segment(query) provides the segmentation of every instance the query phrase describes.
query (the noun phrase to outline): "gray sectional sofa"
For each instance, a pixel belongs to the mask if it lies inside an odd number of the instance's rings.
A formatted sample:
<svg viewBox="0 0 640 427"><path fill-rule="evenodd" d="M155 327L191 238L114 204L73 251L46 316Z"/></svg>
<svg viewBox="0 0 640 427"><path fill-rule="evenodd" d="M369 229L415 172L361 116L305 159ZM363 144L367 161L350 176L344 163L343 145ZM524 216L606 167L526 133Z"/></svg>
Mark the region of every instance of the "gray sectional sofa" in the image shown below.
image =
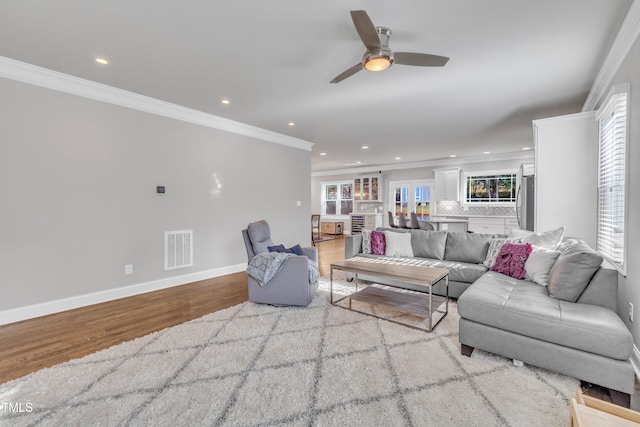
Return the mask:
<svg viewBox="0 0 640 427"><path fill-rule="evenodd" d="M630 332L617 314L617 271L600 268L602 257L579 239L565 238L557 249L560 253L553 263L544 286L527 279L520 280L488 269L483 263L494 238L490 235L439 231L379 229L384 231L411 233L412 257L392 257L362 253L362 236L356 235L346 237L345 256L381 257L402 262L448 268L450 272L450 296L458 299L461 352L468 356L477 348L522 362L554 371L609 388L615 402L628 407L634 388L634 371L630 361L633 350L633 341ZM434 287L434 293L444 294L443 283Z"/></svg>
<svg viewBox="0 0 640 427"><path fill-rule="evenodd" d="M406 263L425 265L449 269L449 297L458 298L467 288L485 273L487 269L482 263L485 259L491 241L492 235L458 232L434 231L415 229L411 230L387 228L378 228L377 231L388 231L396 233L410 233L413 257L402 257L375 255L363 253L362 238L360 234L347 236L345 246L345 258L360 256L372 258L384 258ZM433 294L445 296L444 281L433 286ZM358 275L362 280L373 280L373 278L365 275ZM385 280L383 284L393 284Z"/></svg>

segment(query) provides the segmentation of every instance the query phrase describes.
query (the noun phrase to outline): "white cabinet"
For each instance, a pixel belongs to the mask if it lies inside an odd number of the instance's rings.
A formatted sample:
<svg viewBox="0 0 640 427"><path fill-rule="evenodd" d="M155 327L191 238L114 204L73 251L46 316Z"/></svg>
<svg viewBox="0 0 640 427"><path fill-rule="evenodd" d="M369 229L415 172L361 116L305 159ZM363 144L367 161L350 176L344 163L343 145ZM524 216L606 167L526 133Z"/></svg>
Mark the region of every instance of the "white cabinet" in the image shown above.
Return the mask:
<svg viewBox="0 0 640 427"><path fill-rule="evenodd" d="M436 201L459 201L460 199L459 195L460 181L460 168L455 168L451 169L435 169L435 184L434 193Z"/></svg>
<svg viewBox="0 0 640 427"><path fill-rule="evenodd" d="M381 175L373 175L371 176L366 176L356 177L354 180L354 199L358 201L381 201Z"/></svg>
<svg viewBox="0 0 640 427"><path fill-rule="evenodd" d="M505 222L504 218L479 217L475 218L473 217L468 219L468 230L475 233L488 234L505 234Z"/></svg>
<svg viewBox="0 0 640 427"><path fill-rule="evenodd" d="M535 230L542 232L565 226L565 235L583 239L590 247L595 247L596 235L597 203L598 127L594 111L534 121L535 155Z"/></svg>

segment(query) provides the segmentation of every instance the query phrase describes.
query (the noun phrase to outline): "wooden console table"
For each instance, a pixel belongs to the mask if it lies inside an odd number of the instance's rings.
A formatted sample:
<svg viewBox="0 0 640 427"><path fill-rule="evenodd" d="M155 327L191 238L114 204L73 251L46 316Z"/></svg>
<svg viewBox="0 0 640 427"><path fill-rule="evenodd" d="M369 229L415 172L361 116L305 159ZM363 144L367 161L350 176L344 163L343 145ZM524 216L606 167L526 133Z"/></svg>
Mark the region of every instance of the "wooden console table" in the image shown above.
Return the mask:
<svg viewBox="0 0 640 427"><path fill-rule="evenodd" d="M321 226L321 230L323 234L338 235L343 234L343 221L322 221Z"/></svg>

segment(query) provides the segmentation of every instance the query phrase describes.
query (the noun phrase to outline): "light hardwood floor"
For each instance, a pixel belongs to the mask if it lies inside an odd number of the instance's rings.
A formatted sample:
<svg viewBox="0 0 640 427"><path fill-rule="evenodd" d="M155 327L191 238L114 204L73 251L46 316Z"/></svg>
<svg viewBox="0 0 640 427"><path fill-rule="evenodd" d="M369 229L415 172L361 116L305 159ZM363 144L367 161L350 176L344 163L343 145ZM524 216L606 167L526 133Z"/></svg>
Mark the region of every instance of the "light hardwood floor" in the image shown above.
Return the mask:
<svg viewBox="0 0 640 427"><path fill-rule="evenodd" d="M6 325L0 327L0 383L21 377L31 372L89 354L120 343L244 302L248 299L246 273L242 272L104 303ZM344 237L336 235L337 239L316 243L319 254L319 267L321 275L328 275L330 263L344 258Z"/></svg>

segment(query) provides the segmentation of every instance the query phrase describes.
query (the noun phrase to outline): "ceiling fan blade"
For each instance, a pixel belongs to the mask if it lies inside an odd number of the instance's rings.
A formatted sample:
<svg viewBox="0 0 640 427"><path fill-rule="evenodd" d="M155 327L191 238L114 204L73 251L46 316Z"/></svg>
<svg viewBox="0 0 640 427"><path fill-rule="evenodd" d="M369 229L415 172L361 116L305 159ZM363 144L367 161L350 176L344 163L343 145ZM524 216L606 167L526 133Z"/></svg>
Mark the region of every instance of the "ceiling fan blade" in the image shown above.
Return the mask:
<svg viewBox="0 0 640 427"><path fill-rule="evenodd" d="M350 11L353 22L360 37L367 49L380 49L381 45L379 37L375 27L365 10Z"/></svg>
<svg viewBox="0 0 640 427"><path fill-rule="evenodd" d="M343 80L353 75L359 71L363 69L363 67L361 63L359 63L348 69L329 82L332 83L338 83Z"/></svg>
<svg viewBox="0 0 640 427"><path fill-rule="evenodd" d="M416 66L430 66L434 67L443 66L448 62L449 58L435 55L427 54L404 52L395 52L393 56L394 56L395 64L407 65Z"/></svg>

